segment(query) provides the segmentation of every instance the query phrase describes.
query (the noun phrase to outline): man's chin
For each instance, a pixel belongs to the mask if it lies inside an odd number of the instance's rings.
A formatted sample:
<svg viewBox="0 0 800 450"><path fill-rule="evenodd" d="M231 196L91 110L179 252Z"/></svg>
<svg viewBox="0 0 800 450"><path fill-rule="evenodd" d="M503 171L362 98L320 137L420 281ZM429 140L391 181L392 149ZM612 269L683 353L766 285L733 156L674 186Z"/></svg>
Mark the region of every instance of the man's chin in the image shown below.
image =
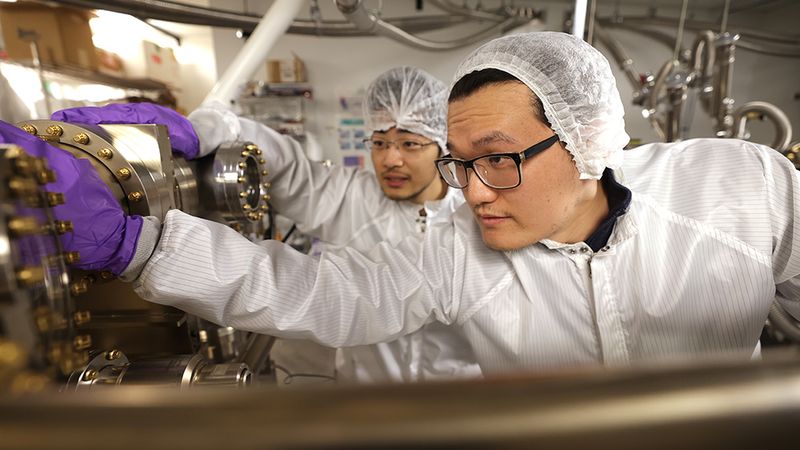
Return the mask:
<svg viewBox="0 0 800 450"><path fill-rule="evenodd" d="M529 246L531 244L514 240L510 240L505 236L499 236L498 230L486 231L488 230L481 230L482 238L485 245L492 250L503 251L508 251L517 250Z"/></svg>
<svg viewBox="0 0 800 450"><path fill-rule="evenodd" d="M414 195L404 190L392 189L386 187L382 187L382 191L386 197L392 200L398 201L402 201L411 199Z"/></svg>

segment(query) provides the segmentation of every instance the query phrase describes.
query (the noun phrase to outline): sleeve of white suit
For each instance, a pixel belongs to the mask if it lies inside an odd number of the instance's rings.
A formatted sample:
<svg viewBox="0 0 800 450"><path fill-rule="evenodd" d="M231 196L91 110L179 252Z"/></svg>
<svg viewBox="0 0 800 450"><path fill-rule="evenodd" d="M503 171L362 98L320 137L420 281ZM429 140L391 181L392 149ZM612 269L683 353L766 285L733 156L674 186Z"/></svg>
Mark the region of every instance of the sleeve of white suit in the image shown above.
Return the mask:
<svg viewBox="0 0 800 450"><path fill-rule="evenodd" d="M146 300L175 307L219 324L281 337L310 339L331 347L353 346L391 340L414 331L434 319L448 324L454 321L452 284L453 276L453 230L443 226L441 232L427 233L425 239L410 236L396 248L382 243L365 256L349 249L323 252L320 257L306 256L279 242L267 241L257 244L249 241L226 226L190 216L173 209L166 216L158 245L134 285L136 292Z"/></svg>
<svg viewBox="0 0 800 450"><path fill-rule="evenodd" d="M282 135L259 123L245 118L237 117L223 106L212 103L197 109L189 117L198 134L203 148L237 140L253 142L262 149L269 175L271 203L277 212L295 222L301 231L331 243L346 243L365 222L385 211L384 205L387 201L370 173L340 166L329 167L308 159L300 143L290 137Z"/></svg>
<svg viewBox="0 0 800 450"><path fill-rule="evenodd" d="M774 150L763 148L768 157L764 157L765 171L765 180L767 184L768 199L770 206L773 231L773 267L776 286L776 298L786 310L800 321L800 174L787 159Z"/></svg>

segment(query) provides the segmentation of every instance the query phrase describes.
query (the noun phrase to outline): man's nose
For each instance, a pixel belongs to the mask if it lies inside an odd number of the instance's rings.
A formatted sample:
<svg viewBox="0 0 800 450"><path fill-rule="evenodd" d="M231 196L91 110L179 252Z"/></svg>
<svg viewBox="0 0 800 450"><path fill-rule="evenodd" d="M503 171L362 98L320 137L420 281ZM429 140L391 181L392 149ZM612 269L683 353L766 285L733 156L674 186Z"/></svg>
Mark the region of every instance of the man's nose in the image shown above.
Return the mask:
<svg viewBox="0 0 800 450"><path fill-rule="evenodd" d="M404 162L402 153L399 149L394 143L390 143L384 151L385 152L384 163L387 167L391 167L402 166Z"/></svg>
<svg viewBox="0 0 800 450"><path fill-rule="evenodd" d="M482 203L489 203L497 199L498 191L487 186L473 173L469 173L469 178L467 186L463 189L463 193L468 202L474 205Z"/></svg>

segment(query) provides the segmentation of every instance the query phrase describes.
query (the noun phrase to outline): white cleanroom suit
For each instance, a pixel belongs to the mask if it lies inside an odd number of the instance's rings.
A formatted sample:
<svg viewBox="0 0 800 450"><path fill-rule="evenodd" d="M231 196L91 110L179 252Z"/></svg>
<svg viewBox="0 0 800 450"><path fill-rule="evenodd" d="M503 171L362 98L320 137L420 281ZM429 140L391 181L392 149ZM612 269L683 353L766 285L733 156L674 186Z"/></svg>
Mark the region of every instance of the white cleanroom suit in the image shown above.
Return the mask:
<svg viewBox="0 0 800 450"><path fill-rule="evenodd" d="M215 147L222 143L237 140L254 142L261 147L269 170L271 203L278 213L296 222L299 230L321 240L327 248L349 247L364 253L384 241L395 246L407 235L421 235L427 227L447 219L464 201L460 191L449 189L444 198L421 205L406 201L395 201L385 196L372 172L337 166L330 167L308 160L298 142L251 120L239 118L219 104L208 104L191 113L190 118L204 146ZM339 379L363 382L401 382L472 377L480 376L480 370L468 344L457 330L433 323L414 334L374 345L342 348L337 353L337 370ZM399 66L382 74L367 89L364 112L367 134L395 127L418 134L434 141L444 149L446 142L446 85L420 69Z"/></svg>

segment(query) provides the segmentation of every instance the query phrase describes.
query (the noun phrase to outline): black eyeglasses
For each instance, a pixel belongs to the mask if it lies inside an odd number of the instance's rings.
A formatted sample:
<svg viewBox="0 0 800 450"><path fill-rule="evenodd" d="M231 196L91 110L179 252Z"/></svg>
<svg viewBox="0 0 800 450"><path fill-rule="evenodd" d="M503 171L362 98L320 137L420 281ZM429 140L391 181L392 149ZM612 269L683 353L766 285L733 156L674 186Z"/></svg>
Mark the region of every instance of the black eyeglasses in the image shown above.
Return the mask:
<svg viewBox="0 0 800 450"><path fill-rule="evenodd" d="M519 186L522 182L521 163L546 150L558 141L558 136L554 135L518 153L496 153L485 155L469 160L464 160L448 157L444 157L436 160L436 165L440 174L447 184L455 188L462 189L468 185L469 180L468 169L472 169L481 181L487 186L494 189L512 189Z"/></svg>

